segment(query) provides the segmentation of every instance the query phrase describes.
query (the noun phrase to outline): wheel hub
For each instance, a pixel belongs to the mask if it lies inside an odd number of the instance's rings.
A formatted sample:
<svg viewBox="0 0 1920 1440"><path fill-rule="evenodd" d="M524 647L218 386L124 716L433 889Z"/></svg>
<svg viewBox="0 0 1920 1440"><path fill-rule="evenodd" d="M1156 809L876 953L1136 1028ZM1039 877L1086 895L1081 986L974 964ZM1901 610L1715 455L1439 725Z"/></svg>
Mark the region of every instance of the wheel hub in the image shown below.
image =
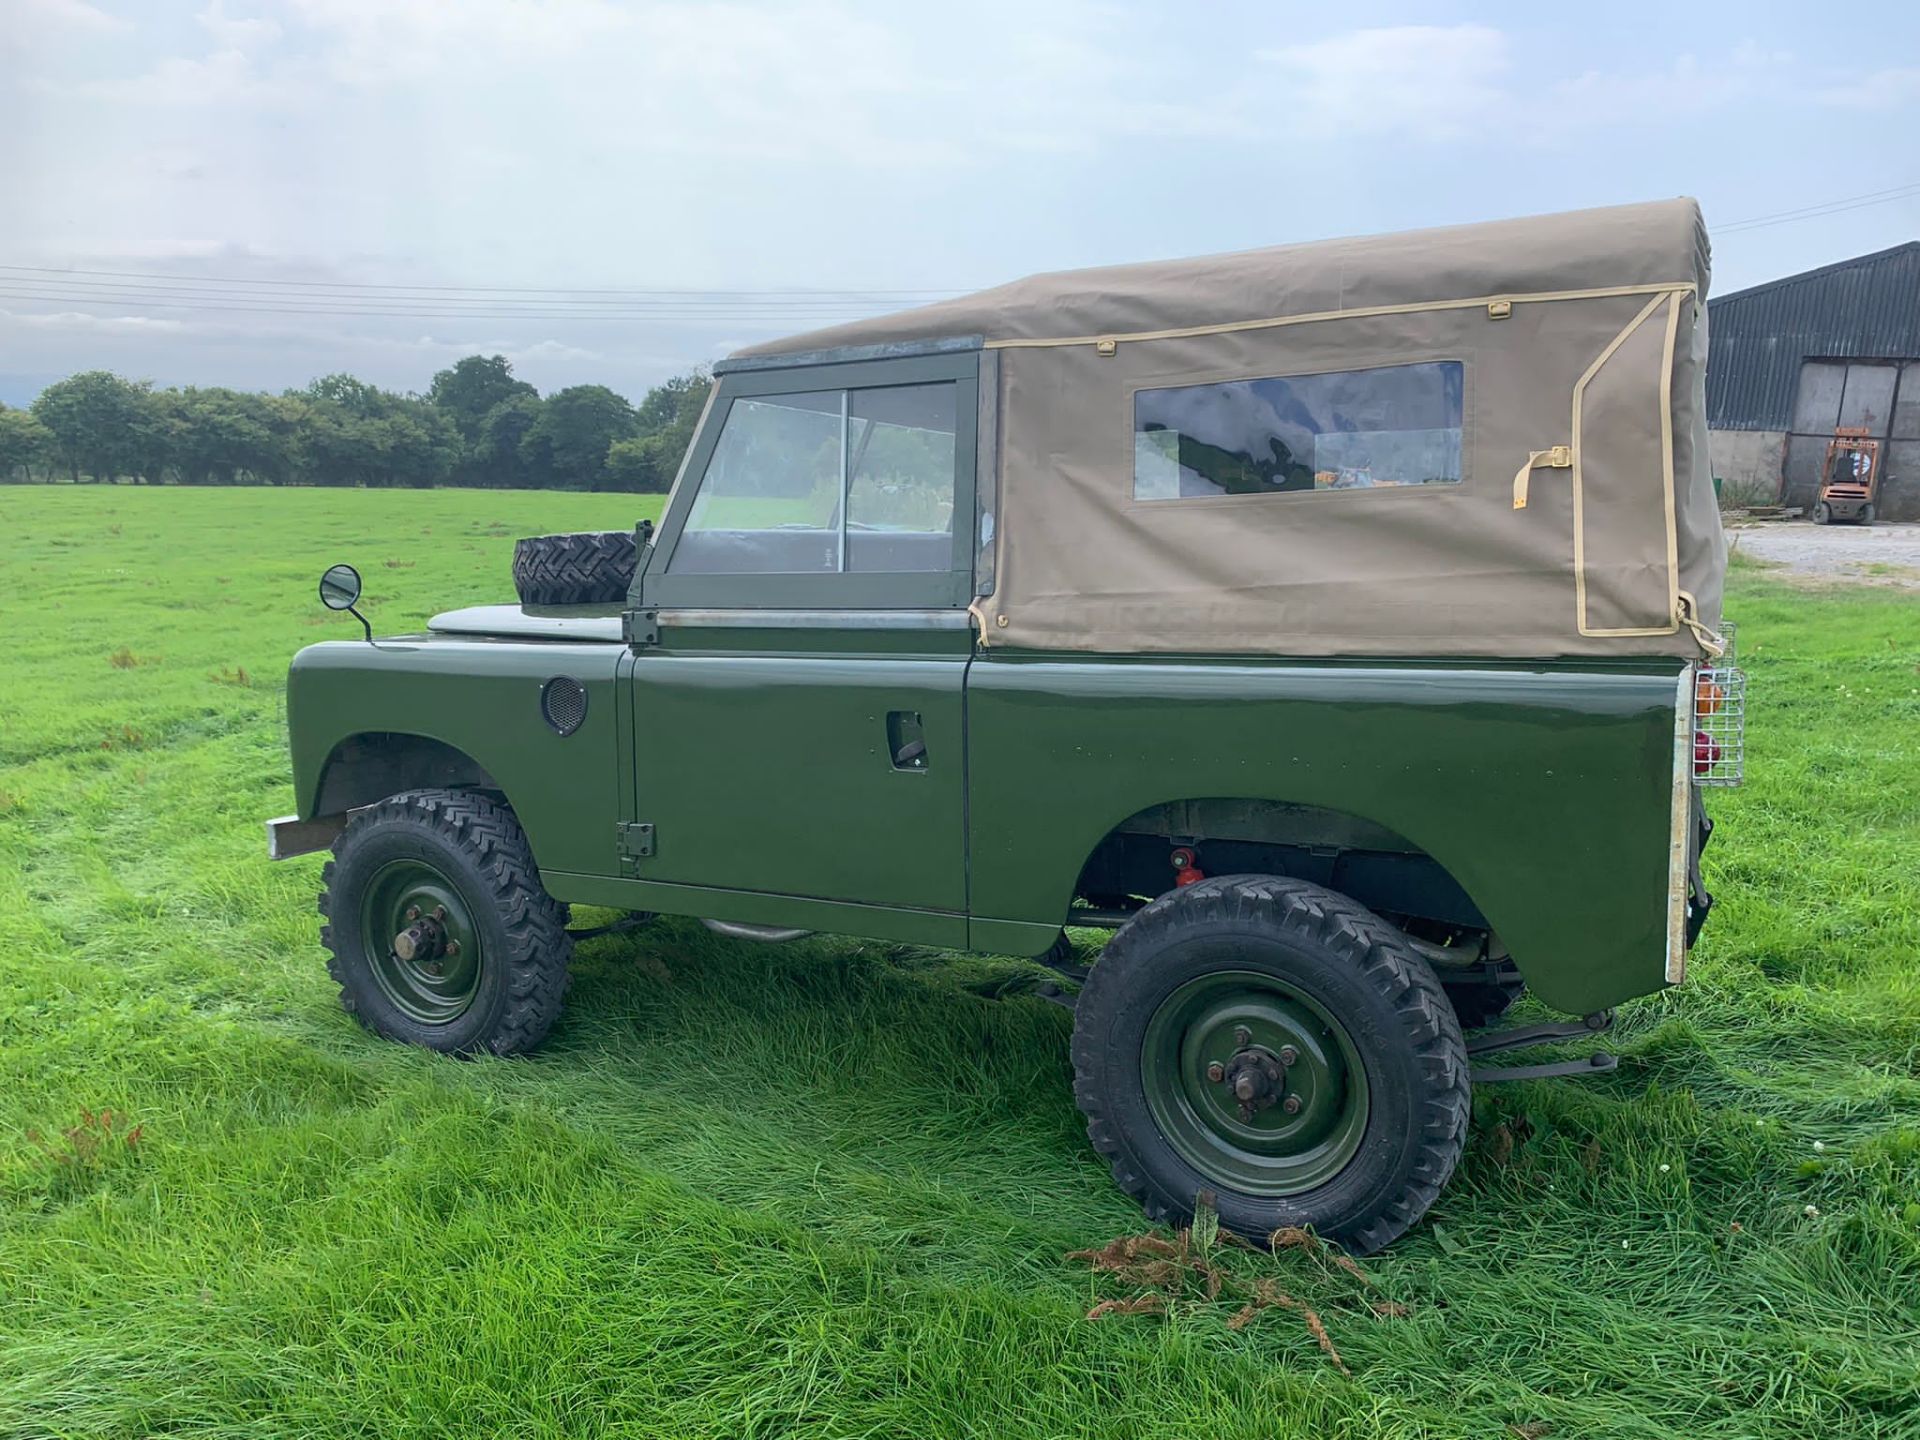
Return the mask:
<svg viewBox="0 0 1920 1440"><path fill-rule="evenodd" d="M431 1025L447 1024L465 1012L478 992L484 957L471 913L449 876L425 860L392 861L375 874L364 893L361 933L374 978L388 998L412 1020Z"/></svg>
<svg viewBox="0 0 1920 1440"><path fill-rule="evenodd" d="M394 954L402 960L426 963L437 959L445 942L445 934L436 918L424 918L413 923L393 938L392 947Z"/></svg>
<svg viewBox="0 0 1920 1440"><path fill-rule="evenodd" d="M1261 1045L1243 1044L1226 1063L1210 1062L1207 1068L1208 1081L1226 1086L1236 1103L1241 1121L1250 1123L1258 1113L1278 1103L1290 1114L1298 1113L1302 1103L1299 1095L1286 1095L1287 1073L1298 1057L1296 1047L1286 1046L1278 1053ZM1240 1033L1249 1033L1243 1026Z"/></svg>
<svg viewBox="0 0 1920 1440"><path fill-rule="evenodd" d="M1149 1022L1142 1059L1149 1105L1167 1138L1189 1162L1215 1182L1251 1193L1285 1196L1326 1181L1357 1152L1368 1111L1365 1071L1346 1031L1321 1006L1270 975L1254 972L1218 972L1187 982L1166 999Z"/></svg>

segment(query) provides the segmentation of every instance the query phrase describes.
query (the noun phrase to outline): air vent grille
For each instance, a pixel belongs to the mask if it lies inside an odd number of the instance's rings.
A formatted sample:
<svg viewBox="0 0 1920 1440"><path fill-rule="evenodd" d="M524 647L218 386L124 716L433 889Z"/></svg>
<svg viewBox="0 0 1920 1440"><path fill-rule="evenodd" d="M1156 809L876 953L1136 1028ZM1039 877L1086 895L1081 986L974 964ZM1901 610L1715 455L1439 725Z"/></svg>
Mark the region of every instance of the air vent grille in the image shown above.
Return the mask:
<svg viewBox="0 0 1920 1440"><path fill-rule="evenodd" d="M588 696L585 687L577 680L568 676L555 676L546 681L541 690L541 712L546 723L561 737L569 736L580 728L587 716Z"/></svg>

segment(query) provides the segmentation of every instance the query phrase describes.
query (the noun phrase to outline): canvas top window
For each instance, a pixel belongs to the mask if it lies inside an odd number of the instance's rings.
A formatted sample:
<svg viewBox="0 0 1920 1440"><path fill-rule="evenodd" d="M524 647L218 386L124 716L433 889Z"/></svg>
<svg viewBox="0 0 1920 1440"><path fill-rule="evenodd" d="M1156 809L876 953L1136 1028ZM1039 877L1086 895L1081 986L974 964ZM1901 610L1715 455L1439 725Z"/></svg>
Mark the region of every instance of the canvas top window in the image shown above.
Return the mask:
<svg viewBox="0 0 1920 1440"><path fill-rule="evenodd" d="M1461 482L1464 367L1459 361L1434 361L1372 369L1238 380L1138 391L1134 400L1135 464L1133 496L1139 500L1175 500L1236 495L1302 493L1457 484Z"/></svg>

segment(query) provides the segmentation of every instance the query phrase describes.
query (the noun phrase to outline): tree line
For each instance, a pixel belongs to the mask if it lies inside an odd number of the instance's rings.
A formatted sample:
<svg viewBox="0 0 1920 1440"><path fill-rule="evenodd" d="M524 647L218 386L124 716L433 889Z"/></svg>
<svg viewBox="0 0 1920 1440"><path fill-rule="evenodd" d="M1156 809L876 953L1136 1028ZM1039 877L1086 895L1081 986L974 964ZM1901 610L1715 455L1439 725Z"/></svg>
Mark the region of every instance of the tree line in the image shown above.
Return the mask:
<svg viewBox="0 0 1920 1440"><path fill-rule="evenodd" d="M456 486L649 492L669 489L712 383L698 370L657 385L636 405L603 385L575 385L544 395L515 376L506 357L473 355L437 373L425 395L393 393L341 373L277 395L216 387L157 387L100 370L77 374L48 386L25 410L0 407L0 479L40 481L408 487Z"/></svg>

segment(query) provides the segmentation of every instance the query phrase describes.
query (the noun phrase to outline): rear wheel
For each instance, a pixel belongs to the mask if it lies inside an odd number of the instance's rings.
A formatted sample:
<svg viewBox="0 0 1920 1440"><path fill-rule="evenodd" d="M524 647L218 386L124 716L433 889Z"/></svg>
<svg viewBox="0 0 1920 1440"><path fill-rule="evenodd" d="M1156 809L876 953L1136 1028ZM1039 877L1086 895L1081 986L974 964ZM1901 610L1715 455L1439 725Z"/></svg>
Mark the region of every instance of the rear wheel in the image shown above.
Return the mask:
<svg viewBox="0 0 1920 1440"><path fill-rule="evenodd" d="M1875 517L1875 507L1870 501L1862 505L1857 515L1857 522L1862 525L1871 525Z"/></svg>
<svg viewBox="0 0 1920 1440"><path fill-rule="evenodd" d="M450 1053L518 1053L539 1044L560 1012L572 945L565 928L565 909L542 889L524 835L507 807L477 793L429 790L396 795L354 815L333 847L333 858L323 870L322 941L345 1008L376 1034Z"/></svg>
<svg viewBox="0 0 1920 1440"><path fill-rule="evenodd" d="M1832 520L1832 508L1828 502L1821 500L1816 503L1813 510L1813 521L1819 525L1829 525Z"/></svg>
<svg viewBox="0 0 1920 1440"><path fill-rule="evenodd" d="M1073 1046L1077 1096L1094 1148L1109 1159L1115 1178L1158 1221L1190 1217L1198 1196L1209 1192L1223 1223L1244 1237L1264 1239L1281 1226L1311 1226L1363 1253L1382 1247L1418 1221L1447 1182L1464 1144L1469 1102L1468 1064L1458 1024L1434 974L1397 929L1345 897L1305 882L1278 877L1238 876L1203 881L1161 897L1124 925L1095 965L1079 999Z"/></svg>

